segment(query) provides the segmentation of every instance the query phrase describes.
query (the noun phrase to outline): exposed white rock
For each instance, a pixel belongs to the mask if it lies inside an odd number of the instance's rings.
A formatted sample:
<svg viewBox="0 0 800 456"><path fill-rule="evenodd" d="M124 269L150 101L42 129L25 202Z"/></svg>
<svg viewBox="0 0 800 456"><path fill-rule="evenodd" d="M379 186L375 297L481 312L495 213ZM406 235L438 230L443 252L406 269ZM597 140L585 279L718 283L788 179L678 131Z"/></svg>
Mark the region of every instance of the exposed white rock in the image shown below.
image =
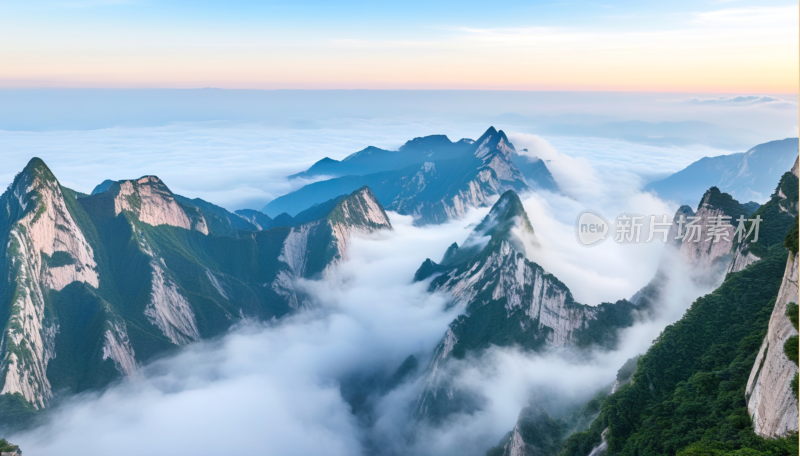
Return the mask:
<svg viewBox="0 0 800 456"><path fill-rule="evenodd" d="M175 200L172 194L159 178L152 176L146 176L136 180L119 181L120 189L114 199L115 214L119 214L124 210L132 213L142 222L153 226L168 225L190 230L193 229L208 234L207 224L199 213L191 220L179 203Z"/></svg>
<svg viewBox="0 0 800 456"><path fill-rule="evenodd" d="M295 278L286 271L279 271L275 279L271 284L271 288L280 296L284 298L290 308L295 309L301 307L301 301L297 293L294 282Z"/></svg>
<svg viewBox="0 0 800 456"><path fill-rule="evenodd" d="M442 379L440 368L447 359L458 341L457 337L449 327L443 339L439 344L431 360L428 370L428 375L425 382L425 386L420 394L417 403L417 413L421 415L426 415L431 400L435 400L439 392Z"/></svg>
<svg viewBox="0 0 800 456"><path fill-rule="evenodd" d="M738 272L745 269L748 266L762 259L758 257L751 252L742 253L744 248L745 247L741 246L736 249L733 260L730 264L726 273L731 273Z"/></svg>
<svg viewBox="0 0 800 456"><path fill-rule="evenodd" d="M146 307L144 313L150 322L157 326L167 338L177 345L183 345L200 339L193 310L187 300L180 293L176 285L165 273L158 261L151 261L151 267L153 268L150 301Z"/></svg>
<svg viewBox="0 0 800 456"><path fill-rule="evenodd" d="M526 314L539 323L539 329L547 327L553 330L548 333L548 342L553 346L565 346L572 342L576 331L586 327L590 321L596 319L597 312L596 308L567 304L567 292L542 270L525 261L524 256L516 252L507 241L503 241L499 248L484 261L474 261L461 274L451 272L446 281L436 289L449 292L457 303L464 306L473 301L480 291L491 290L493 300L506 298L506 308L509 313L518 307L524 308ZM532 288L532 292L525 291Z"/></svg>
<svg viewBox="0 0 800 456"><path fill-rule="evenodd" d="M526 450L525 443L520 433L518 428L519 424L517 423L513 429L510 439L504 447L503 456L530 456Z"/></svg>
<svg viewBox="0 0 800 456"><path fill-rule="evenodd" d="M300 278L307 278L311 274L307 270L308 254L310 250L309 238L320 239L319 233L331 232L325 248L330 248L333 254L330 262L320 274L326 275L332 267L341 261L347 259L348 243L351 236L368 234L377 230L392 228L387 215L368 187L355 192L340 202L326 218L299 226L293 227L284 241L280 255L278 259L287 266L286 270L280 271L270 285L275 292L286 299L290 307L295 308L301 306L303 299L298 295L294 282ZM324 246L317 245L312 248L319 250Z"/></svg>
<svg viewBox="0 0 800 456"><path fill-rule="evenodd" d="M47 364L55 357L54 342L58 327L57 322L48 320L45 314L44 292L46 288L60 290L72 282L81 281L95 287L100 286L93 251L67 208L60 186L45 165L28 166L18 177L0 201L7 215L18 213L22 216L13 223L7 240L5 254L10 263L14 290L10 310L9 321L2 335L2 360L0 370L4 373L1 393L19 393L36 407L43 407L52 395L50 384L46 377ZM57 260L60 265L51 264Z"/></svg>
<svg viewBox="0 0 800 456"><path fill-rule="evenodd" d="M306 272L308 240L309 234L313 229L318 228L322 222L318 221L297 227L293 227L284 241L280 255L278 259L287 266L287 270L279 271L271 286L272 289L286 300L290 308L297 309L301 303L301 299L298 295L295 285L295 280L304 277Z"/></svg>
<svg viewBox="0 0 800 456"><path fill-rule="evenodd" d="M219 280L210 270L206 269L206 274L211 284L220 295L225 299L229 299Z"/></svg>
<svg viewBox="0 0 800 456"><path fill-rule="evenodd" d="M501 194L504 188L497 178L493 170L489 169L483 169L478 174L475 179L471 180L464 189L459 190L457 194L448 202L444 202L444 211L448 218L462 218L470 208L487 206L494 202L497 196Z"/></svg>
<svg viewBox="0 0 800 456"><path fill-rule="evenodd" d="M131 376L135 373L137 366L134 351L130 343L124 321L119 320L112 323L110 328L107 329L104 334L104 342L102 350L103 354L102 359L104 360L111 359L119 372L124 375Z"/></svg>
<svg viewBox="0 0 800 456"><path fill-rule="evenodd" d="M755 432L764 437L779 437L798 430L798 403L791 391L791 382L799 368L784 354L784 344L790 337L799 334L786 315L787 305L791 302L798 303L798 257L788 259L783 281L769 323L768 332L761 346L747 384L746 395L748 409L753 421Z"/></svg>
<svg viewBox="0 0 800 456"><path fill-rule="evenodd" d="M201 339L196 324L196 319L190 304L180 293L177 286L164 270L165 265L163 259L159 258L148 243L142 232L133 227L134 235L142 252L150 257L150 266L152 270L150 301L145 308L144 313L150 322L157 326L167 338L177 345L182 345Z"/></svg>
<svg viewBox="0 0 800 456"><path fill-rule="evenodd" d="M306 271L307 257L308 237L311 230L319 226L321 222L314 222L300 226L292 228L290 232L284 241L281 253L278 259L287 265L292 275L299 277L303 277Z"/></svg>
<svg viewBox="0 0 800 456"><path fill-rule="evenodd" d="M601 437L602 439L600 444L599 444L594 448L591 451L587 456L602 456L606 454L608 450L608 444L606 438L608 431L608 427L602 432Z"/></svg>
<svg viewBox="0 0 800 456"><path fill-rule="evenodd" d="M688 233L681 244L681 257L687 264L704 269L709 269L716 265L722 258L730 255L734 237L733 235L734 227L732 226L726 228L727 236L721 237L715 242L707 236L707 227L716 217L727 215L721 210L703 205L695 215L701 219L696 224L703 227L701 236L692 236L690 240Z"/></svg>

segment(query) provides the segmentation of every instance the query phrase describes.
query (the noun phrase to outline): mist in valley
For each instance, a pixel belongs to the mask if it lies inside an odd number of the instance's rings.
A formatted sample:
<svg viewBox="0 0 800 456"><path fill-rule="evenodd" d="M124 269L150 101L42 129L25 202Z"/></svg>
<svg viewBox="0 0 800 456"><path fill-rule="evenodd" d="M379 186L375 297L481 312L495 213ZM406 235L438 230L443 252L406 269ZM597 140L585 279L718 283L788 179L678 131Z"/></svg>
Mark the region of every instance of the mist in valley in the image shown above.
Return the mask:
<svg viewBox="0 0 800 456"><path fill-rule="evenodd" d="M196 343L147 365L133 378L122 380L104 390L61 399L58 405L46 413L42 426L9 437L29 454L135 455L150 447L159 454L204 453L217 449L235 454L379 454L482 455L513 427L522 406L537 404L556 417L574 410L613 383L618 369L630 358L644 352L663 327L677 320L695 298L711 290L696 286L660 241L622 246L609 239L598 247L586 248L575 239L574 224L577 212L591 208L611 219L621 212L673 215L676 206L638 190L641 182L621 163L597 163L585 157L571 157L536 135L511 135L515 145L545 158L564 194L540 192L521 196L534 229L535 242L527 247L527 256L567 284L578 302L592 305L629 298L652 279L659 264L670 264L667 290L653 314L641 315L635 325L620 332L618 348L612 351L574 352L564 349L538 353L495 347L447 364L458 388L480 399L481 407L477 412L451 415L443 422L434 424L418 419L413 409L424 386L429 358L453 319L462 311L443 294L427 292L430 279L413 284L414 272L427 257L438 262L453 241L461 245L489 208L473 209L463 219L426 227L413 226L411 217L389 213L394 229L350 240L348 257L319 280L303 280L296 285L310 298L308 308L275 322L245 321L220 339Z"/></svg>

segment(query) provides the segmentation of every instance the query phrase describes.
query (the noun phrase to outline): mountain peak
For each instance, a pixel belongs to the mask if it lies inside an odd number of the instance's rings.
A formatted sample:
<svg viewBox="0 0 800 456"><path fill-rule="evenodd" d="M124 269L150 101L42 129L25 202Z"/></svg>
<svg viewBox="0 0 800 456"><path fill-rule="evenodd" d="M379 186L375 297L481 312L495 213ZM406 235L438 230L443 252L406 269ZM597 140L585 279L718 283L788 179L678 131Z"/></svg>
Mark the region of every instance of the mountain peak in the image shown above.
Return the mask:
<svg viewBox="0 0 800 456"><path fill-rule="evenodd" d="M499 132L492 126L491 125L479 139L479 141L484 138L496 135Z"/></svg>
<svg viewBox="0 0 800 456"><path fill-rule="evenodd" d="M433 149L451 145L454 143L445 135L428 135L430 136L418 137L408 141L404 145L400 147L398 151L403 152L412 149Z"/></svg>
<svg viewBox="0 0 800 456"><path fill-rule="evenodd" d="M475 143L474 155L485 163L493 163L492 167L498 173L498 177L505 180L514 180L518 178L523 178L521 174L511 171L512 165L497 163L493 160L498 157L503 161L511 162L516 151L513 145L502 130L498 131L491 126Z"/></svg>
<svg viewBox="0 0 800 456"><path fill-rule="evenodd" d="M39 203L42 199L43 193L58 195L62 194L58 188L58 181L52 172L40 158L34 157L28 163L15 177L12 183L3 195L4 196L8 195L18 202L19 208L23 211L31 207L39 207Z"/></svg>
<svg viewBox="0 0 800 456"><path fill-rule="evenodd" d="M534 231L518 195L512 189L505 192L495 204L487 215L473 231L460 248L455 244L451 245L441 262L443 266L458 264L471 259L482 251L496 249L506 243L516 252L525 252L525 244L518 234L525 233L532 235Z"/></svg>
<svg viewBox="0 0 800 456"><path fill-rule="evenodd" d="M23 170L22 173L32 178L34 177L38 177L47 181L56 181L55 176L43 160L37 157L33 157L28 163Z"/></svg>
<svg viewBox="0 0 800 456"><path fill-rule="evenodd" d="M117 182L109 179L107 179L103 181L103 182L99 184L92 190L91 195L95 195L106 191L113 186L113 184Z"/></svg>
<svg viewBox="0 0 800 456"><path fill-rule="evenodd" d="M525 232L533 233L533 229L526 212L518 195L513 190L509 190L502 194L500 198L476 229L476 231L482 232L484 236L489 235L493 237L497 234L501 234L506 232L512 227L517 226Z"/></svg>
<svg viewBox="0 0 800 456"><path fill-rule="evenodd" d="M726 215L735 219L740 215L749 216L753 211L740 203L729 194L720 191L718 187L714 186L705 192L697 209L698 214L702 210L720 210Z"/></svg>
<svg viewBox="0 0 800 456"><path fill-rule="evenodd" d="M209 234L207 222L197 208L180 204L173 193L159 177L151 175L146 175L136 179L120 180L107 185L106 190L101 189L108 181L101 184L93 191L92 198L97 198L106 202L115 217L124 211L131 213L141 222L154 226L163 225L168 225Z"/></svg>
<svg viewBox="0 0 800 456"><path fill-rule="evenodd" d="M369 187L363 186L340 200L327 217L331 222L341 224L352 227L358 227L365 228L369 230L382 229L393 229L385 211Z"/></svg>

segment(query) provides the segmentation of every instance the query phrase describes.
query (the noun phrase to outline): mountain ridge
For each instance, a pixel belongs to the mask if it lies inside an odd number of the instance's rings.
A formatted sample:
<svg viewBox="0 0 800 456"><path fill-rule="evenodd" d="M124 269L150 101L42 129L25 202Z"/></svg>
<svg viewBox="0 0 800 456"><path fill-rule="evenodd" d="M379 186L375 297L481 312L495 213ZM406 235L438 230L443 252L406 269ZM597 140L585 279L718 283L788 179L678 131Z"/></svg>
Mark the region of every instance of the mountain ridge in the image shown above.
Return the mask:
<svg viewBox="0 0 800 456"><path fill-rule="evenodd" d="M103 386L121 376L130 376L147 360L194 341L221 334L241 318L270 319L288 314L304 304L293 284L297 278L313 279L321 277L327 269L347 258L349 237L392 228L387 215L368 187L339 198L330 210L294 226L258 231L238 231L228 236L207 231L203 209L182 204L157 176L114 182L106 191L84 196L62 186L42 160L32 159L0 199L0 242L0 272L9 280L0 280L3 338L0 347L0 403L9 404L6 416L27 416L35 410L47 407L56 392L78 392Z"/></svg>
<svg viewBox="0 0 800 456"><path fill-rule="evenodd" d="M557 187L543 161L520 156L503 132L491 127L476 141L458 141L463 147L457 157L437 156L427 157L425 161L396 169L360 175L347 175L309 184L294 192L277 198L266 205L261 211L272 217L283 211L293 216L303 209L330 199L333 194L348 193L365 185L370 187L384 207L402 214L414 216L417 224L441 223L446 220L463 216L469 208L488 206L498 196L506 190L527 191L533 188L542 188L557 192ZM514 162L525 163L524 169L532 173L526 176ZM385 153L403 154L403 150Z"/></svg>

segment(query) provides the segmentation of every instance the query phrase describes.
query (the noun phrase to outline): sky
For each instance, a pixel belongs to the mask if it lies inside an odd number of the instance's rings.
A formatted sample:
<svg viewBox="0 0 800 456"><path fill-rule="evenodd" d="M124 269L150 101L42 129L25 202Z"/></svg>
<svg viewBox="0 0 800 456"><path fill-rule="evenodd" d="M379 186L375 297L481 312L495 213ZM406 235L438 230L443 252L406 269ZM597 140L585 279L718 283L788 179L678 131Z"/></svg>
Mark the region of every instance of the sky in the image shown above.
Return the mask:
<svg viewBox="0 0 800 456"><path fill-rule="evenodd" d="M491 125L504 130L515 145L545 159L564 194L524 194L524 205L540 241L531 258L568 285L577 301L591 305L630 297L653 277L663 251L657 243L623 246L610 242L589 250L577 243L572 229L576 213L588 207L609 216L623 213L674 214L675 206L641 190L645 183L675 173L700 158L744 151L762 142L798 135L798 5L787 1L710 0L706 1L366 1L0 0L0 189L34 156L44 159L63 185L87 193L103 180L158 175L176 194L202 198L231 210L260 206L308 182L286 179L324 157L340 159L371 145L393 150L414 137L443 133L453 140L478 137ZM419 431L405 414L419 395L424 373L373 401L374 421L366 425L352 414L339 386L360 375L390 375L410 353L425 362L459 310L411 279L424 258L440 259L448 245L462 241L489 208L472 209L465 218L430 227L414 227L409 217L391 213L394 231L352 240L349 258L323 280L301 283L315 299L315 307L277 322L245 322L220 339L199 343L143 367L140 376L62 402L40 429L10 437L28 454L139 454L142 442L171 454L208 451L207 434L236 454L263 454L265 447L281 454L359 454L371 442L384 443L381 454L482 454L512 428L520 409L538 390L577 405L611 382L625 359L643 352L664 326L677 320L700 291L680 274L661 317L626 331L621 349L578 363L566 356L493 349L461 365L463 386L488 400L480 413L458 416L438 429ZM420 446L408 448L410 434Z"/></svg>
<svg viewBox="0 0 800 456"><path fill-rule="evenodd" d="M0 9L0 87L36 87L322 89L462 89L573 90L782 94L798 93L798 3L778 0L644 1L581 2L552 0L479 2L475 1L410 1L406 2L324 1L40 0L21 2L1 0Z"/></svg>

